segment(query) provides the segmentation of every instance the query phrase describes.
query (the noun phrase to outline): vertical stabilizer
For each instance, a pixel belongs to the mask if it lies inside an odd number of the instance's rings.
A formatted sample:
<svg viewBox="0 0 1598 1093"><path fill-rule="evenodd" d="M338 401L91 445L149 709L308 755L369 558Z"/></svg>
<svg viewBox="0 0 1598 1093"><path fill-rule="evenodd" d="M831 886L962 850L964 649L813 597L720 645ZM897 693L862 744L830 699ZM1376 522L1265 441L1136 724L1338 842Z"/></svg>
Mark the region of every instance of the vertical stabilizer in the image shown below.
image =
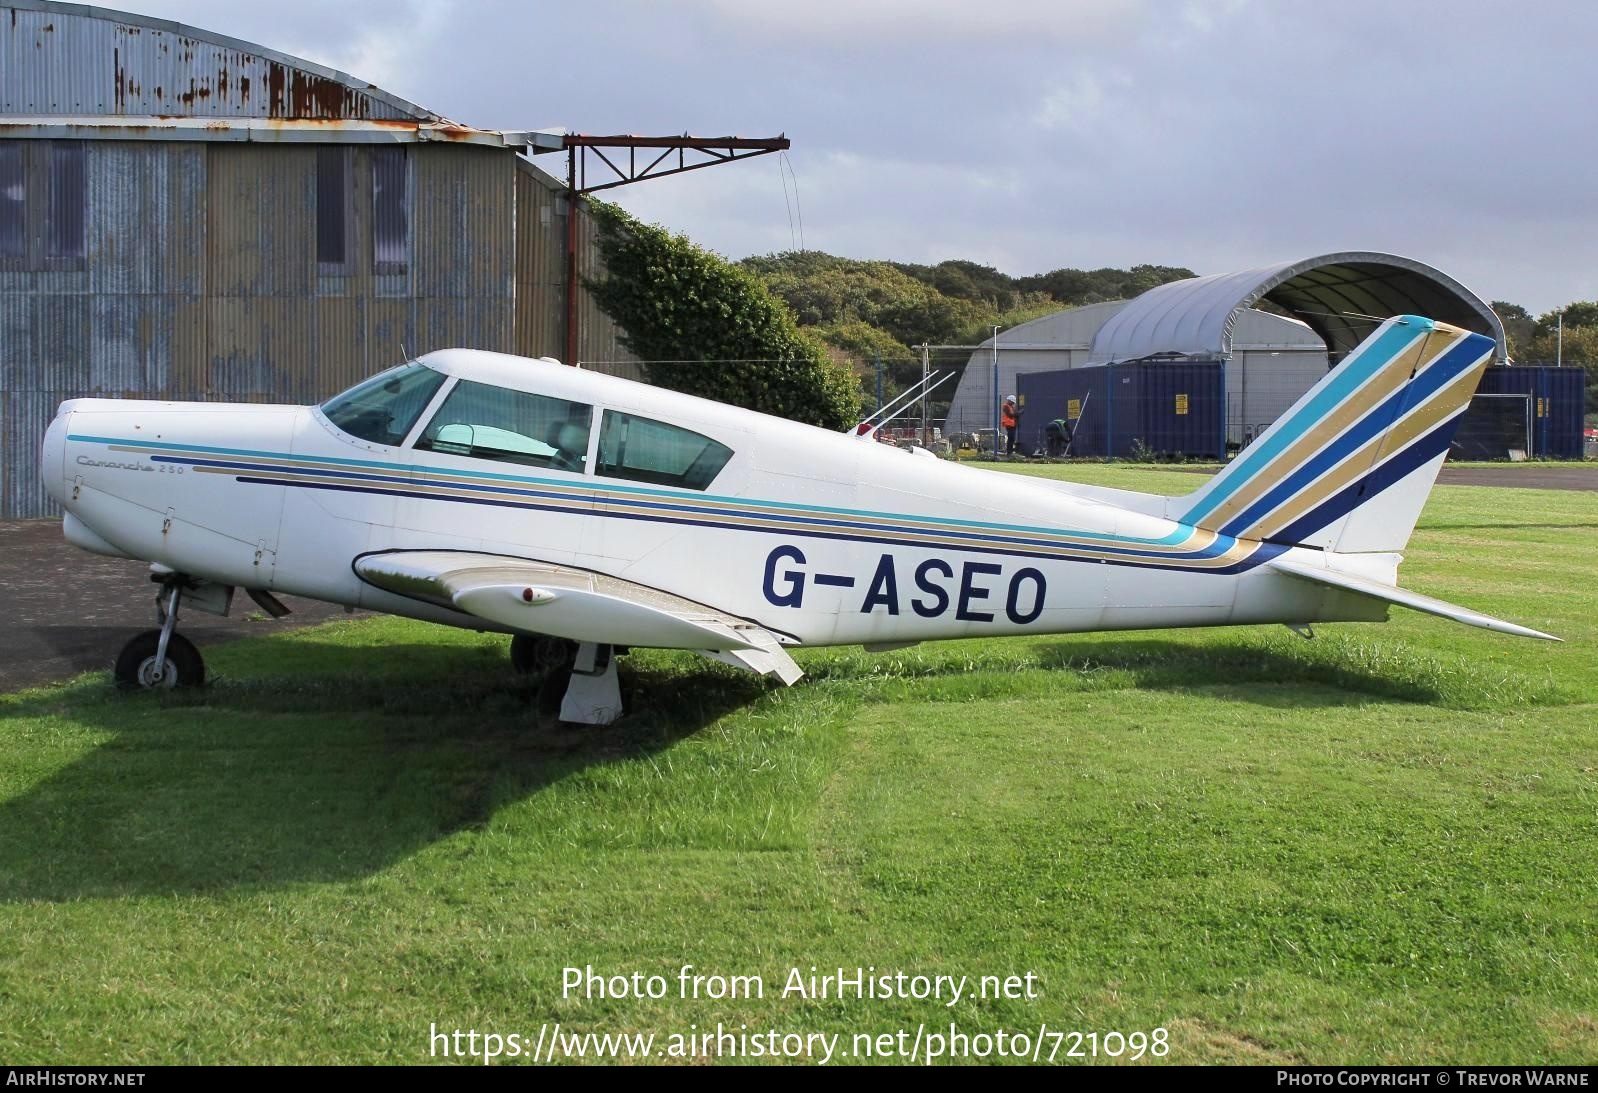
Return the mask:
<svg viewBox="0 0 1598 1093"><path fill-rule="evenodd" d="M1195 493L1171 500L1170 514L1185 523L1240 538L1262 540L1344 552L1389 552L1401 550L1407 542L1447 452L1458 423L1497 345L1493 339L1415 315L1388 319L1219 474Z"/></svg>

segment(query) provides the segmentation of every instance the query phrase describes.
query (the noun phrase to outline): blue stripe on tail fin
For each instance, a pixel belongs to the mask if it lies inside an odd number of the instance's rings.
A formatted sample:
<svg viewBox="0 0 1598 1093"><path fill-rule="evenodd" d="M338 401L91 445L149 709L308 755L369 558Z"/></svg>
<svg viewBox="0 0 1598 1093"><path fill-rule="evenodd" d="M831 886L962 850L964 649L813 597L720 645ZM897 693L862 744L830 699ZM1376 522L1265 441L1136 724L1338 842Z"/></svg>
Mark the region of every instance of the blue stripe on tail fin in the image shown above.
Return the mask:
<svg viewBox="0 0 1598 1093"><path fill-rule="evenodd" d="M1172 498L1171 514L1184 523L1236 537L1347 551L1393 551L1404 547L1462 414L1497 344L1493 339L1414 315L1387 320L1206 486L1184 498Z"/></svg>

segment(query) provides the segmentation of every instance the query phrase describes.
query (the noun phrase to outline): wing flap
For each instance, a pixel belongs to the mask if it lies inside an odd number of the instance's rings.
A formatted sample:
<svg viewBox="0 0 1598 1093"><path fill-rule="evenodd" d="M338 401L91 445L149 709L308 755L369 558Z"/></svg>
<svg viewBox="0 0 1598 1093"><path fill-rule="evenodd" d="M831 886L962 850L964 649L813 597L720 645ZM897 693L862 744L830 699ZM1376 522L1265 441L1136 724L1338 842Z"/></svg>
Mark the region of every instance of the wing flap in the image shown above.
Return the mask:
<svg viewBox="0 0 1598 1093"><path fill-rule="evenodd" d="M1473 626L1507 634L1553 641L1563 640L1548 634L1502 620L1447 602L1366 578L1279 557L1267 563L1271 568L1293 577L1369 597Z"/></svg>
<svg viewBox="0 0 1598 1093"><path fill-rule="evenodd" d="M743 636L751 643L751 647L725 650L699 650L706 657L762 675L775 675L786 685L791 685L803 676L803 672L773 634L763 629L745 623Z"/></svg>

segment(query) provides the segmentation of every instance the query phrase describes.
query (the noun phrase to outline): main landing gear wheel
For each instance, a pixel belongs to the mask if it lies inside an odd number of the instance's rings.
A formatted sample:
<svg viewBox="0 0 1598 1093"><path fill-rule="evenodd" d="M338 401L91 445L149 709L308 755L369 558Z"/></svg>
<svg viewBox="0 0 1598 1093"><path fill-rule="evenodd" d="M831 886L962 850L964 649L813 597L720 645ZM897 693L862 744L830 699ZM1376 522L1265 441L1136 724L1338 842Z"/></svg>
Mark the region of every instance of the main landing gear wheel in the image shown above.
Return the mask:
<svg viewBox="0 0 1598 1093"><path fill-rule="evenodd" d="M623 708L617 675L616 659L628 650L624 647L577 642L543 635L515 635L510 644L511 661L516 671L539 679L535 708L540 714L557 716L563 725L608 725L620 716Z"/></svg>
<svg viewBox="0 0 1598 1093"><path fill-rule="evenodd" d="M569 640L543 635L518 634L513 637L510 644L510 657L513 668L519 673L539 680L536 707L541 714L557 714L568 686L578 650L578 644Z"/></svg>
<svg viewBox="0 0 1598 1093"><path fill-rule="evenodd" d="M157 662L162 633L158 628L139 633L123 647L115 662L114 675L117 686L124 690L150 690L200 686L204 682L205 668L202 656L193 643L179 633L168 634L164 658Z"/></svg>
<svg viewBox="0 0 1598 1093"><path fill-rule="evenodd" d="M510 658L514 669L521 674L545 676L553 672L569 668L576 655L577 644L563 639L539 635L518 634L513 637L510 644Z"/></svg>

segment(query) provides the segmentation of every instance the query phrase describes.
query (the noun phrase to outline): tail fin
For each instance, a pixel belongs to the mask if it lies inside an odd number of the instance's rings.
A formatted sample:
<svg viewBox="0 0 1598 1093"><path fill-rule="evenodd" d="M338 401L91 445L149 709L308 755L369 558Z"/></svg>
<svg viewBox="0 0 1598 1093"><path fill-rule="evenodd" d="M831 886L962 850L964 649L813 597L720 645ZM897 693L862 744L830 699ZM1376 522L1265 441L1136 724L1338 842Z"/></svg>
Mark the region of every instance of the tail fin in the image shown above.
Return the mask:
<svg viewBox="0 0 1598 1093"><path fill-rule="evenodd" d="M1416 316L1389 318L1208 484L1186 497L1172 498L1171 515L1184 523L1241 538L1258 539L1343 552L1400 551L1409 539L1463 413L1496 346L1491 338Z"/></svg>

